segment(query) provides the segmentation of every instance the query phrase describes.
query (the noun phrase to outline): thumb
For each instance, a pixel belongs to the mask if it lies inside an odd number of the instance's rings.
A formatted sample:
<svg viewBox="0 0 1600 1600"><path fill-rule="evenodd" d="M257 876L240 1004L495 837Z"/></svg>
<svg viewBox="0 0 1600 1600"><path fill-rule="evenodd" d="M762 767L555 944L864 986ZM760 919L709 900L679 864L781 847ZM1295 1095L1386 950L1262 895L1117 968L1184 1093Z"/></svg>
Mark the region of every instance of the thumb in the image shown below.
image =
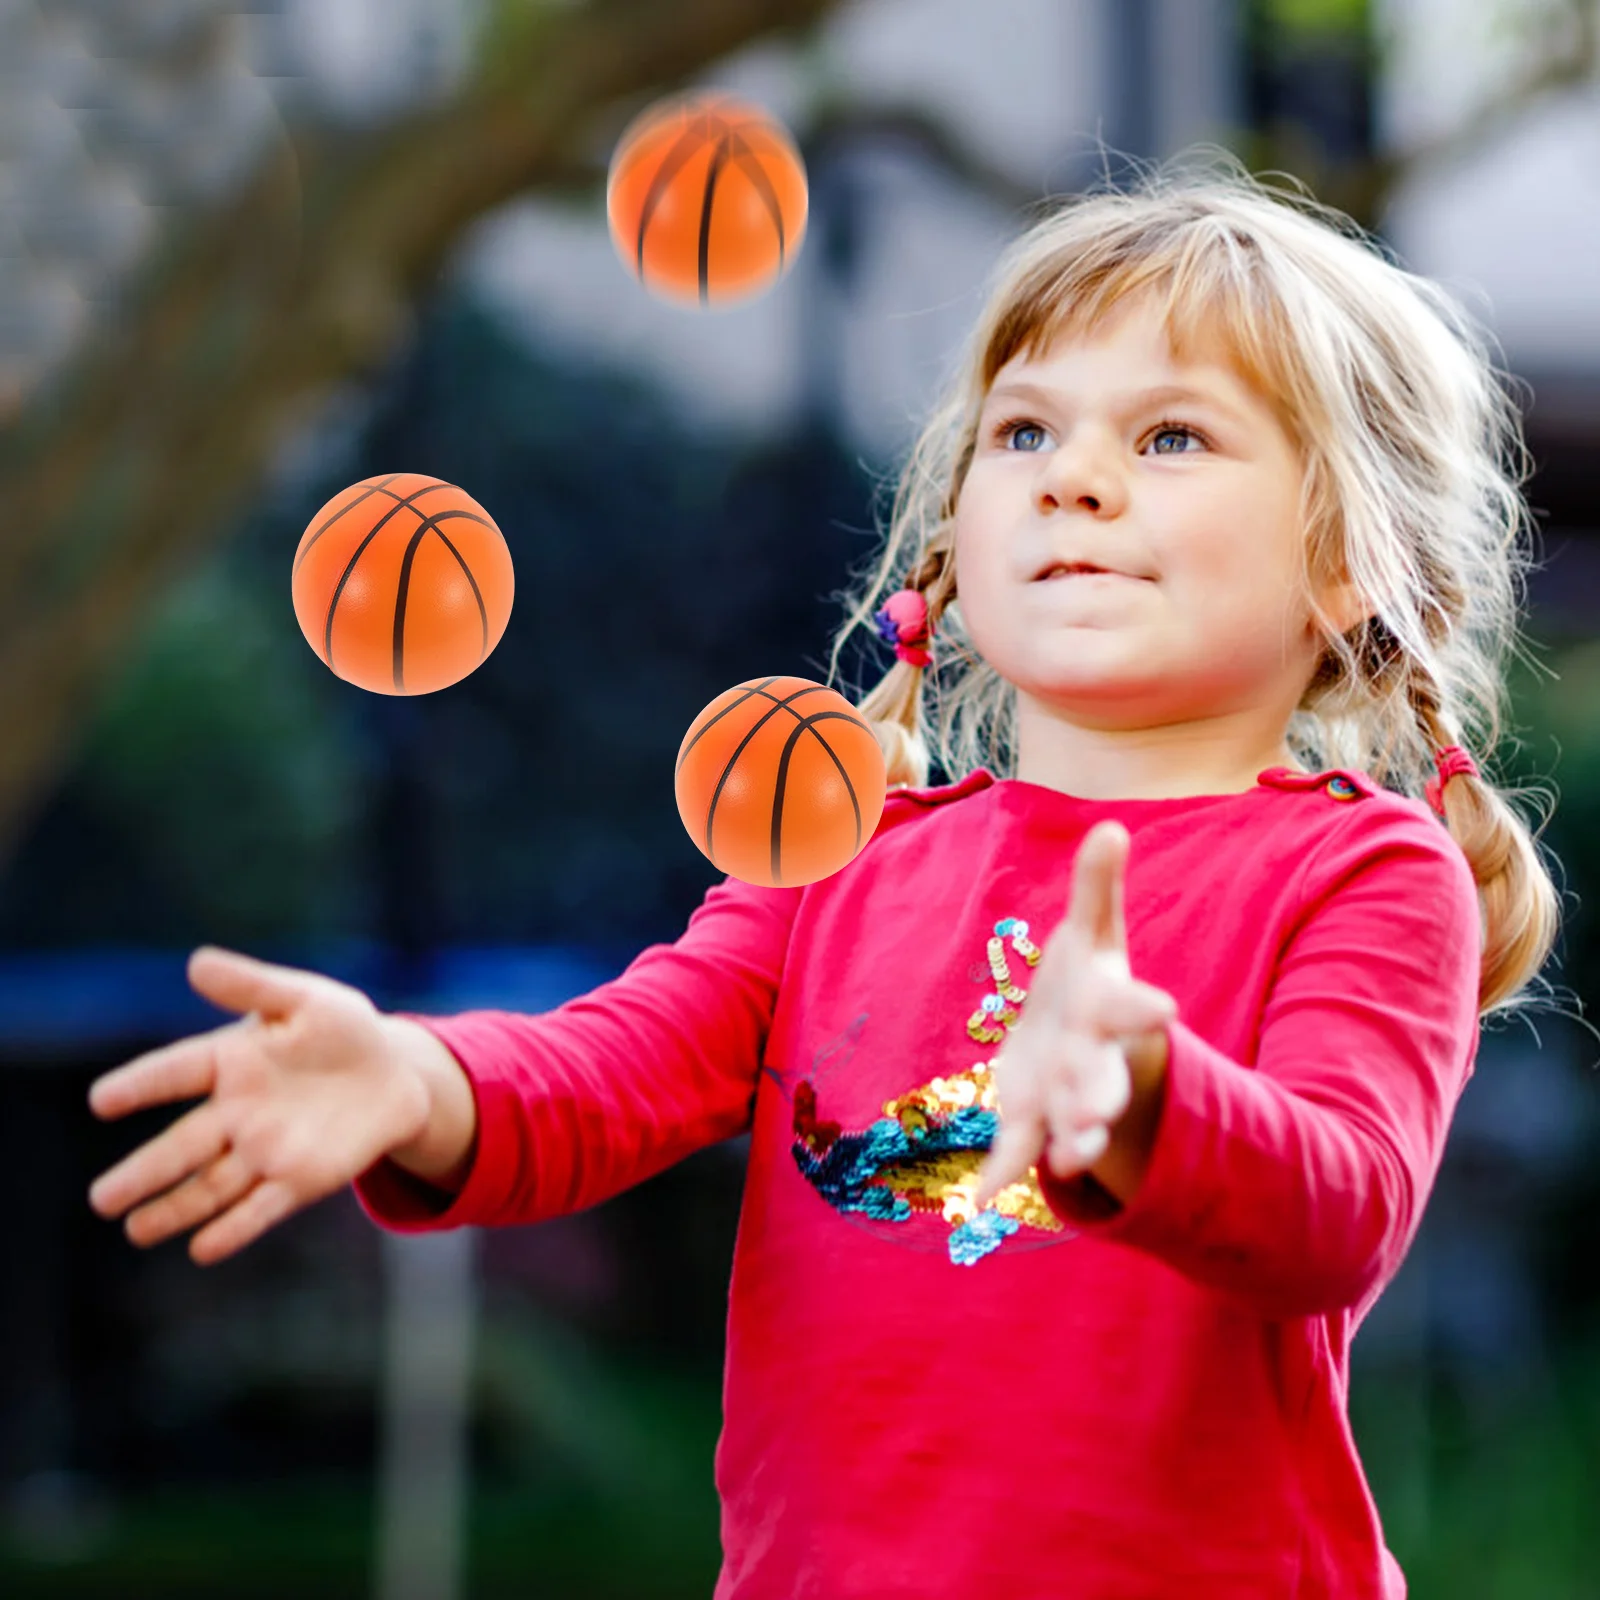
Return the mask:
<svg viewBox="0 0 1600 1600"><path fill-rule="evenodd" d="M242 1013L254 1011L266 1015L282 1015L294 1010L309 995L314 975L213 946L201 946L191 954L187 969L189 982L197 992L222 1007Z"/></svg>
<svg viewBox="0 0 1600 1600"><path fill-rule="evenodd" d="M1178 1002L1172 994L1151 983L1135 979L1133 983L1134 989L1134 1005L1139 1011L1159 1018L1164 1021L1174 1020L1179 1013Z"/></svg>
<svg viewBox="0 0 1600 1600"><path fill-rule="evenodd" d="M979 1210L988 1205L999 1192L1010 1184L1025 1179L1030 1169L1043 1157L1048 1131L1037 1118L1013 1119L1009 1121L1002 1120L996 1139L981 1167L973 1202Z"/></svg>

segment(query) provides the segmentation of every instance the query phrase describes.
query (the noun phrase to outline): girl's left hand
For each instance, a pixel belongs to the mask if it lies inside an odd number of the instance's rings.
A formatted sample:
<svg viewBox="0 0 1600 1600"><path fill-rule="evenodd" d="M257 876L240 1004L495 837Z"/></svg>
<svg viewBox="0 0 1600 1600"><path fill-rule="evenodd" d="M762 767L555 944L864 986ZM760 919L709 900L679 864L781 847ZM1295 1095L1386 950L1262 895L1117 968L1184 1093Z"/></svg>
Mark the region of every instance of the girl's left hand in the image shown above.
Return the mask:
<svg viewBox="0 0 1600 1600"><path fill-rule="evenodd" d="M1133 1087L1123 1039L1164 1025L1177 1014L1177 1003L1164 991L1130 975L1124 914L1124 874L1131 837L1120 823L1107 820L1090 829L1076 856L1069 909L1044 946L1022 1012L994 1062L1001 1119L998 1136L979 1174L976 1203L981 1210L1006 1185L1021 1180L1048 1153L1050 1171L1063 1180L1095 1163L1109 1146L1112 1126L1129 1104Z"/></svg>

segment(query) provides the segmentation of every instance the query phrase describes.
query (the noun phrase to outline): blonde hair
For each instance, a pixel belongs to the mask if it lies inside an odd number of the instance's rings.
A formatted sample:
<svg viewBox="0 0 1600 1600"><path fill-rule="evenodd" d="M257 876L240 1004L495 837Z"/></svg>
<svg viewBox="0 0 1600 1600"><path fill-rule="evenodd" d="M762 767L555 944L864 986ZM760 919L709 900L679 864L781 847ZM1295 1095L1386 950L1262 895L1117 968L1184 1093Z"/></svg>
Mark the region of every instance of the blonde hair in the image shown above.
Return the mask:
<svg viewBox="0 0 1600 1600"><path fill-rule="evenodd" d="M1520 487L1532 470L1516 406L1497 384L1487 334L1438 284L1401 268L1349 218L1301 191L1275 192L1223 149L1216 170L1185 175L1181 158L1142 176L1132 191L1079 194L1055 203L1006 250L949 388L915 441L895 489L885 548L857 591L843 594L849 614L832 641L830 684L844 643L902 585L920 589L929 605L932 663L926 670L898 661L858 704L883 744L891 785L927 785L931 751L952 778L984 763L1002 777L1014 773L1015 690L972 649L954 590L953 513L974 450L977 418L994 375L1016 354L1041 355L1057 338L1077 339L1125 301L1154 295L1178 362L1222 343L1245 381L1272 403L1302 460L1303 591L1327 646L1285 733L1291 751L1310 768L1354 767L1394 791L1421 798L1439 748L1456 743L1474 752L1483 777L1456 774L1443 787L1444 824L1463 850L1479 889L1483 937L1479 1014L1509 1009L1549 956L1559 929L1559 896L1530 827L1486 767L1502 734L1503 656L1517 647L1518 588L1532 561L1520 544L1534 526ZM1344 634L1314 598L1322 585L1348 576L1374 613Z"/></svg>

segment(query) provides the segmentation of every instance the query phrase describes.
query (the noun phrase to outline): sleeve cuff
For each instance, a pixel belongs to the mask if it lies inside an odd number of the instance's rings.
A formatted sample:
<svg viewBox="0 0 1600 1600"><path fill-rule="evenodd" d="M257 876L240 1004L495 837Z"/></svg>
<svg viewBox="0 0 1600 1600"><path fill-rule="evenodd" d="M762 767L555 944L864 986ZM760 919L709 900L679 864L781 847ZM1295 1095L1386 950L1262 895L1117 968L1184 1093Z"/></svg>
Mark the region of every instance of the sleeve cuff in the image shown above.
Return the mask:
<svg viewBox="0 0 1600 1600"><path fill-rule="evenodd" d="M499 1197L490 1192L499 1146L506 1138L498 1119L485 1119L485 1090L451 1040L451 1019L397 1013L430 1029L453 1053L462 1066L475 1100L476 1128L471 1162L461 1190L453 1195L402 1168L385 1156L353 1180L352 1186L359 1204L372 1221L389 1230L404 1233L438 1231L484 1222Z"/></svg>
<svg viewBox="0 0 1600 1600"><path fill-rule="evenodd" d="M1145 1175L1131 1202L1124 1205L1088 1171L1060 1180L1042 1162L1036 1175L1042 1195L1055 1214L1075 1229L1142 1248L1161 1247L1176 1233L1189 1234L1195 1221L1192 1204L1185 1212L1185 1196L1192 1200L1187 1179L1193 1149L1191 1136L1196 1115L1195 1079L1205 1071L1204 1054L1211 1049L1179 1020L1167 1024L1168 1052L1162 1112Z"/></svg>

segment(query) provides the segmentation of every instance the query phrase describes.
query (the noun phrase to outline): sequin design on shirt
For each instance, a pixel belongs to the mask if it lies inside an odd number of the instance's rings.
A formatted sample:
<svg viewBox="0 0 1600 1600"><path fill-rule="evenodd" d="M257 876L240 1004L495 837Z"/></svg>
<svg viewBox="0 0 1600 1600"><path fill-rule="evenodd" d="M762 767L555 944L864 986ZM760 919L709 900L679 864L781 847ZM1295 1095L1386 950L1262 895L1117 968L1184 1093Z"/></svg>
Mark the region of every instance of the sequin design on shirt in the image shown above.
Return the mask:
<svg viewBox="0 0 1600 1600"><path fill-rule="evenodd" d="M819 1117L815 1084L803 1079L794 1090L794 1157L802 1174L835 1209L897 1223L919 1214L934 1214L951 1225L948 1253L955 1264L972 1265L1025 1227L1058 1233L1066 1231L1038 1189L1035 1172L1002 1190L986 1210L976 1213L973 1202L980 1166L999 1129L992 1057L947 1077L940 1077L884 1103L883 1116L858 1133ZM970 1038L984 1042L1002 1041L1018 1019L1025 992L1013 983L1003 947L1007 935L1030 966L1038 963L1040 951L1029 942L1027 922L1008 917L999 921L987 943L988 964L996 988L966 1022Z"/></svg>

